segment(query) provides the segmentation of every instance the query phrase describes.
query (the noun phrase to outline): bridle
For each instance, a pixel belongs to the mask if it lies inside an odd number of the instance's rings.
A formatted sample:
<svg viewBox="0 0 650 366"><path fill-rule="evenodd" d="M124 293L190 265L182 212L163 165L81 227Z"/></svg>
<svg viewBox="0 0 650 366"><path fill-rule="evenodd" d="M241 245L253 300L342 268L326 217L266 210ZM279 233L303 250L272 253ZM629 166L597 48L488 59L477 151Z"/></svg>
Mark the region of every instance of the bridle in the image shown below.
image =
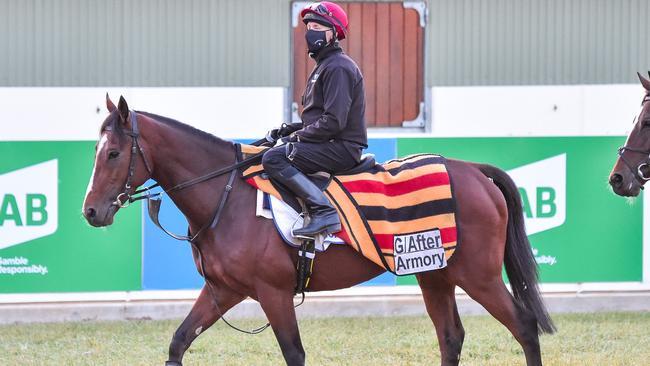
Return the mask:
<svg viewBox="0 0 650 366"><path fill-rule="evenodd" d="M178 184L166 190L152 193L151 189L159 187L159 182L131 193L132 182L135 171L135 161L139 152L148 172L151 177L152 170L139 143L139 131L136 111L130 110L129 115L132 127L131 131L125 131L125 134L132 137L132 143L128 174L123 192L119 193L112 205L122 208L128 207L132 203L139 200L148 199L148 212L151 219L158 227L174 239L192 242L193 244L197 237L209 227L216 228L229 195L233 187L234 180L239 168L249 165L262 158L263 152L255 155L240 162L236 149L234 153L235 163L220 169ZM188 227L188 235L180 235L170 232L161 225L158 218L162 200L162 195L181 190L231 172L223 191L220 202L211 220L206 223L192 236ZM253 143L258 144L267 143L266 138Z"/></svg>
<svg viewBox="0 0 650 366"><path fill-rule="evenodd" d="M650 168L650 150L646 150L636 149L625 146L618 148L618 154L621 159L624 163L637 178L641 180L642 183L644 183L649 180L650 180L650 176L646 176L643 172L642 168L646 167ZM625 159L624 154L627 151L636 153L647 154L646 160L638 165L635 170L632 164ZM643 189L643 186L640 187Z"/></svg>
<svg viewBox="0 0 650 366"><path fill-rule="evenodd" d="M644 183L650 180L650 176L646 176L643 172L643 168L649 168L646 170L650 171L650 149L646 149L646 150L629 147L627 145L618 148L618 155L624 163L641 183ZM627 151L646 155L646 159L637 166L635 167L625 158L624 153ZM643 106L646 102L650 100L650 95L646 95L643 100L641 105ZM641 189L644 189L643 185L641 185Z"/></svg>
<svg viewBox="0 0 650 366"><path fill-rule="evenodd" d="M129 192L132 187L132 180L135 173L135 166L136 156L139 152L143 160L148 173L152 175L152 170L144 154L144 152L138 141L139 133L137 118L135 111L130 111L129 114L132 126L132 130L123 132L127 135L132 137L132 142L131 153L129 163L129 168L127 177L123 192L119 193L112 205L122 208L128 207L134 200ZM138 191L133 194L141 193Z"/></svg>

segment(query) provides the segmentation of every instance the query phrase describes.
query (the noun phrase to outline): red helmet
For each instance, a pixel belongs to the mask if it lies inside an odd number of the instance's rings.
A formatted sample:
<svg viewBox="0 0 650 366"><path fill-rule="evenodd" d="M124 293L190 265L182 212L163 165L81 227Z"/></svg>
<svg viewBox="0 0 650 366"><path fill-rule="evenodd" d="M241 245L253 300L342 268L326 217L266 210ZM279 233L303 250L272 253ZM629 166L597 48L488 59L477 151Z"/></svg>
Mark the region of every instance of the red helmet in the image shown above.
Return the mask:
<svg viewBox="0 0 650 366"><path fill-rule="evenodd" d="M312 20L320 23L324 20L334 26L339 40L345 39L348 28L348 17L344 10L337 4L327 1L320 2L315 2L308 5L301 11L300 15L305 24Z"/></svg>

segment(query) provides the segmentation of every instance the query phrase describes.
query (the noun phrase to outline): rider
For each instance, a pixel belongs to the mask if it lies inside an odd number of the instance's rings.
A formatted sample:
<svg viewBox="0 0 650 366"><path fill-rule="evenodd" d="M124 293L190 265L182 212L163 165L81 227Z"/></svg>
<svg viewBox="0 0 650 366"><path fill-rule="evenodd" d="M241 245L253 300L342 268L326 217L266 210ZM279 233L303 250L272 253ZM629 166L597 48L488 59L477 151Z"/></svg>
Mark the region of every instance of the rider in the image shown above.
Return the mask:
<svg viewBox="0 0 650 366"><path fill-rule="evenodd" d="M269 149L264 155L262 162L265 170L272 180L286 187L304 201L311 219L308 225L293 232L294 236L313 236L322 232L329 234L340 231L341 225L337 212L322 191L304 175L324 171L334 174L350 169L360 162L362 150L368 146L365 119L365 95L363 77L356 63L342 51L338 41L345 38L348 26L347 15L340 6L328 1L307 5L300 14L306 26L305 36L309 54L317 63L308 80L302 99L303 111L301 115L302 122L288 125L269 131L266 138L272 141L281 138L286 144Z"/></svg>

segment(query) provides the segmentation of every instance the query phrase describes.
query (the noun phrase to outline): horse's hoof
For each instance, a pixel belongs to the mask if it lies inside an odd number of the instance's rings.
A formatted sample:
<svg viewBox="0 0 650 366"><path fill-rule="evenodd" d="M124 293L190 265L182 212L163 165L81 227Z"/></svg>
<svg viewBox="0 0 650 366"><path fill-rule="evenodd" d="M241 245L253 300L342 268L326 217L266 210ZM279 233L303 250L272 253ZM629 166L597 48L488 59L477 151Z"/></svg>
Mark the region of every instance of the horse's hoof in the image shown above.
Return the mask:
<svg viewBox="0 0 650 366"><path fill-rule="evenodd" d="M183 365L179 362L171 361L166 361L165 366L181 366Z"/></svg>

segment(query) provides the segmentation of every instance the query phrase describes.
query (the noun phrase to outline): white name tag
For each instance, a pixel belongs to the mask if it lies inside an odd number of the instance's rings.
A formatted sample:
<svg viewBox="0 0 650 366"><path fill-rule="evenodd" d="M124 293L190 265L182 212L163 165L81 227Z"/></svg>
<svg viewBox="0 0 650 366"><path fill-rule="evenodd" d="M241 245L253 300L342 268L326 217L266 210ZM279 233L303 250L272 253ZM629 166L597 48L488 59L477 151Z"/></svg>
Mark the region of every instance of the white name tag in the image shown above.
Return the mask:
<svg viewBox="0 0 650 366"><path fill-rule="evenodd" d="M394 248L395 270L398 275L403 275L438 269L446 267L447 263L439 229L435 229L430 231L410 234L398 235L394 235Z"/></svg>

